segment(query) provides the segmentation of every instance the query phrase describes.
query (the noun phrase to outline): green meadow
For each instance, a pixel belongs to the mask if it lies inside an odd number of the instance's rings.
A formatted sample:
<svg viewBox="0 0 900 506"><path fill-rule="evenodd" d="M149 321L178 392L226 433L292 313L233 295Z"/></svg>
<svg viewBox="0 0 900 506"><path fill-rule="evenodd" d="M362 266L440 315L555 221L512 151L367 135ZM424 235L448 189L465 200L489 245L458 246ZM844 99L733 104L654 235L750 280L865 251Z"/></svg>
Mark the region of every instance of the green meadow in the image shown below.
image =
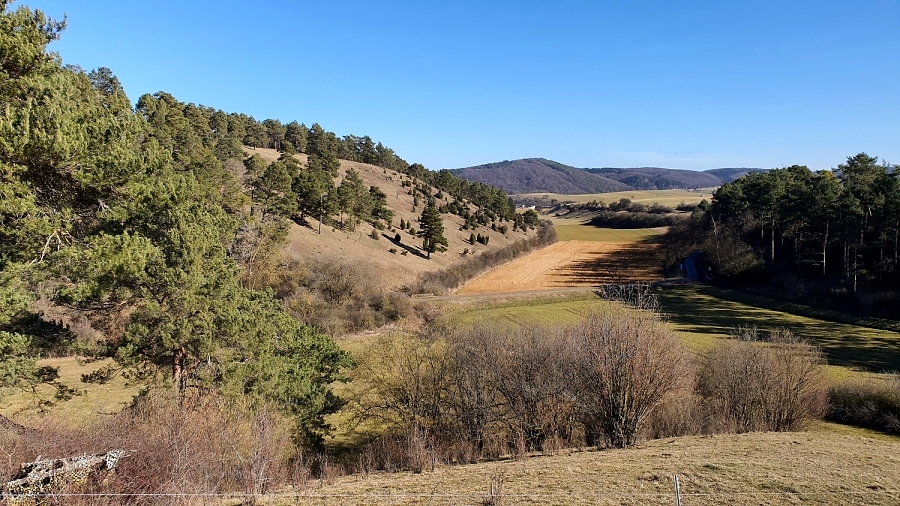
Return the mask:
<svg viewBox="0 0 900 506"><path fill-rule="evenodd" d="M712 344L716 339L728 337L737 327L756 327L763 334L782 327L821 348L830 366L839 375L851 372L881 373L900 370L900 333L888 328L876 328L866 325L870 320L842 313L792 303L784 309L775 308L781 301L758 295L751 296L732 290L703 285L669 285L656 288L662 310L673 329L680 334L691 349L700 350ZM465 324L483 321L506 325L547 325L572 322L608 302L589 292L581 292L561 299L534 299L496 303L488 306L461 306L451 311L449 317L454 323ZM882 327L890 324L881 320Z"/></svg>

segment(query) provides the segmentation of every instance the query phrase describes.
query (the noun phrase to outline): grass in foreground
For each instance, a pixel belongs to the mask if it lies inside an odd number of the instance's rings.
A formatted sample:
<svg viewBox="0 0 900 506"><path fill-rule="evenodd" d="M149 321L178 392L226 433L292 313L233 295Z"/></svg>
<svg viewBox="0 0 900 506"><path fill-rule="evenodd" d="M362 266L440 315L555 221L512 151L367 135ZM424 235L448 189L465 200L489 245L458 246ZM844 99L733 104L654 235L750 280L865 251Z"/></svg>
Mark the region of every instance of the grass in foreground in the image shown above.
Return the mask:
<svg viewBox="0 0 900 506"><path fill-rule="evenodd" d="M683 504L698 505L727 504L781 504L792 502L811 504L896 504L900 498L900 440L854 429L852 433L822 431L799 433L761 433L653 440L633 449L602 451L564 451L557 454L463 466L441 467L419 474L375 473L340 477L307 484L297 499L282 502L272 499L272 504L583 504L674 504L673 474L679 477ZM489 491L492 483L501 491L492 498Z"/></svg>

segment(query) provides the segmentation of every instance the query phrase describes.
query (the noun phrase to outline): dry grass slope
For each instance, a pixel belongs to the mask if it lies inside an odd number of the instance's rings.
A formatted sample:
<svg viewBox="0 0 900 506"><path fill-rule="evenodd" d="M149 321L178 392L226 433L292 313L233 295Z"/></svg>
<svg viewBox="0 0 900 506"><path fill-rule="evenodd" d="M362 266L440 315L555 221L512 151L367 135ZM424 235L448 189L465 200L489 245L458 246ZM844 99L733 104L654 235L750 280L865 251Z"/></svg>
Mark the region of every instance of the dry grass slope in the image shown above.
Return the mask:
<svg viewBox="0 0 900 506"><path fill-rule="evenodd" d="M373 267L372 275L391 289L410 285L424 272L441 269L466 259L461 255L466 249L477 254L482 251L497 249L535 234L533 230L527 233L521 231L513 232L511 225L506 235L482 226L475 232L490 237L488 246L468 243L472 230L460 230L465 220L452 214L444 214L443 218L448 247L448 252L433 254L431 260L426 260L420 249L422 240L400 230L402 238L402 247L393 242L395 232L390 229L379 231L380 240L373 240L369 235L374 227L368 224L361 224L354 232L346 233L324 225L321 236L317 232L318 222L316 217L307 217L308 226L292 225L284 252L285 257L296 259L324 258L334 255ZM394 211L394 226L402 219L408 222L412 221L414 228L419 229L417 220L423 209L422 203L413 211L413 197L407 194L408 189L401 186L404 175L369 164L341 160L341 178L349 168L355 169L366 185L379 187L387 195L387 207ZM268 161L278 160L280 153L272 149L244 149L249 154L258 154ZM307 156L299 153L297 157L305 165ZM445 194L445 199L437 201L439 205L449 202L450 197ZM412 254L400 255L404 249L412 250ZM397 249L397 253L391 254L389 249Z"/></svg>

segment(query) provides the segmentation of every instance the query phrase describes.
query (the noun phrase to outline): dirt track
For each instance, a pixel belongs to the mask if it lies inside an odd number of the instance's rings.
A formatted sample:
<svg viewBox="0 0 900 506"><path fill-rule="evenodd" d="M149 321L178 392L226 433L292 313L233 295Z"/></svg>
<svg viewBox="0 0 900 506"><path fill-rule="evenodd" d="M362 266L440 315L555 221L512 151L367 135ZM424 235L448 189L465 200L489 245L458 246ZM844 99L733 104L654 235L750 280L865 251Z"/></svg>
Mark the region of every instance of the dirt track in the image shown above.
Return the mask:
<svg viewBox="0 0 900 506"><path fill-rule="evenodd" d="M506 264L471 281L455 293L459 295L540 290L569 287L586 287L612 283L620 283L636 281L654 281L662 279L660 250L656 244L633 242L566 241L557 243Z"/></svg>

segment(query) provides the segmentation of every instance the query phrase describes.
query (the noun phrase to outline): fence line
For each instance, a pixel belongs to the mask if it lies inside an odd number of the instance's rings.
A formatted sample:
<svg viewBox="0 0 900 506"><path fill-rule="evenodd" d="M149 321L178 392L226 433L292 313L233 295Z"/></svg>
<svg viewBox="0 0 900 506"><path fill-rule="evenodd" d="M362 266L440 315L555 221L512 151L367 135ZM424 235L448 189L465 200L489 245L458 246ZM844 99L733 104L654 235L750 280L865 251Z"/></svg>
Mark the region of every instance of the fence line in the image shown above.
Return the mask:
<svg viewBox="0 0 900 506"><path fill-rule="evenodd" d="M201 498L242 499L250 498L263 499L281 499L285 498L308 499L372 498L413 498L444 497L448 498L461 497L484 497L486 492L454 493L348 493L320 494L299 492L295 493L254 494L248 493L114 493L45 493L4 495L3 499L12 498L64 497L79 498L125 497L142 498ZM800 492L791 491L775 492L680 492L680 496L687 497L775 496L809 496L822 495L833 496L882 495L887 496L896 495L900 498L900 490L860 490L858 491L834 491ZM583 498L672 497L672 492L649 493L604 493L586 494L564 493L555 494L525 493L502 493L503 498Z"/></svg>

